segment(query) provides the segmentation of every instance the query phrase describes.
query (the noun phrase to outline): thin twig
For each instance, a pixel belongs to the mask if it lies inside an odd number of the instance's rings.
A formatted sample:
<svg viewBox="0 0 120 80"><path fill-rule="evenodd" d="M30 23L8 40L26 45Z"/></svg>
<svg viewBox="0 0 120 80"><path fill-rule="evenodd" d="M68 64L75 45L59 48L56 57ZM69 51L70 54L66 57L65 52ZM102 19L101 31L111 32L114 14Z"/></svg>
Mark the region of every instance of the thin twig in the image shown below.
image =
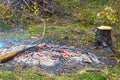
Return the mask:
<svg viewBox="0 0 120 80"><path fill-rule="evenodd" d="M46 27L47 26L46 21L45 19L40 19L43 21L43 25L44 29L43 27L42 39L45 37Z"/></svg>
<svg viewBox="0 0 120 80"><path fill-rule="evenodd" d="M26 1L24 0L23 0L25 4L26 4L29 9L30 9L30 7Z"/></svg>
<svg viewBox="0 0 120 80"><path fill-rule="evenodd" d="M40 42L44 39L46 30L47 25L46 20L47 19L44 19L40 18L40 19L43 23L43 31L42 36L39 37L39 39L32 43L35 43L37 47L38 44L39 45Z"/></svg>

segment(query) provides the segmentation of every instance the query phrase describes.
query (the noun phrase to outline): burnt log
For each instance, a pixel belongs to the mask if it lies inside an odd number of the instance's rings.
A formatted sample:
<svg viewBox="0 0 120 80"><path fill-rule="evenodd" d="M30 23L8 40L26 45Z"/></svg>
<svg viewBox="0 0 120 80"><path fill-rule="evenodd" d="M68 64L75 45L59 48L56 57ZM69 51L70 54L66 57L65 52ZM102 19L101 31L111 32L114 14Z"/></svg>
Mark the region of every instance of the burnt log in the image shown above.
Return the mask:
<svg viewBox="0 0 120 80"><path fill-rule="evenodd" d="M24 49L18 49L20 50L15 50L5 54L1 55L0 56L0 63L2 63L7 61L14 57L14 56L23 50Z"/></svg>
<svg viewBox="0 0 120 80"><path fill-rule="evenodd" d="M37 46L26 47L25 45L25 47L15 50L9 52L4 54L0 55L0 63L3 63L8 61L12 59L13 57L26 51L37 51L38 46L37 48Z"/></svg>

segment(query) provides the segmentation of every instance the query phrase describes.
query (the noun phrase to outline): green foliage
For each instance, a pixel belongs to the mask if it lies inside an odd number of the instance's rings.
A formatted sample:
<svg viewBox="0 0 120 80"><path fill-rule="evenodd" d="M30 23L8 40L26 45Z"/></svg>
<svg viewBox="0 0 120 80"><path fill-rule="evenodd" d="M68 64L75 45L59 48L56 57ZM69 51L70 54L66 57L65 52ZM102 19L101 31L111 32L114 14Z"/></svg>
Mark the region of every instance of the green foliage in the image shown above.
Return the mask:
<svg viewBox="0 0 120 80"><path fill-rule="evenodd" d="M76 16L78 18L76 19L71 19L73 20L77 20L81 23L82 23L87 26L90 25L99 25L103 24L105 25L109 25L113 24L118 26L120 20L119 16L120 16L119 4L119 0L63 0L65 1L61 0L56 1L58 2L63 6L61 7L65 7L65 8L67 12L67 13L71 13L71 14ZM5 5L0 4L0 27L11 27L9 26L13 27L22 23L27 24L35 23L40 21L39 18L44 16L39 14L41 10L38 5L35 4L30 6L28 7L30 8L25 8L27 7L23 6L20 8L22 9L17 11L12 8L13 7L7 6L3 6Z"/></svg>
<svg viewBox="0 0 120 80"><path fill-rule="evenodd" d="M60 2L62 6L72 8L74 8L80 4L81 3L77 0L63 0L65 1L60 0L62 1Z"/></svg>
<svg viewBox="0 0 120 80"><path fill-rule="evenodd" d="M34 5L33 8L33 14L34 16L38 16L39 14L39 10L38 5Z"/></svg>
<svg viewBox="0 0 120 80"><path fill-rule="evenodd" d="M114 24L118 22L117 15L115 14L116 12L111 8L113 7L107 6L106 6L102 8L100 13L98 13L98 18L102 19L100 20L103 24L104 23Z"/></svg>
<svg viewBox="0 0 120 80"><path fill-rule="evenodd" d="M120 52L120 48L118 48L118 52Z"/></svg>
<svg viewBox="0 0 120 80"><path fill-rule="evenodd" d="M4 5L0 4L0 15L1 13L0 18L0 27L5 27L7 23L9 25L10 24L9 21L10 17L11 19L10 11L10 7L5 7Z"/></svg>
<svg viewBox="0 0 120 80"><path fill-rule="evenodd" d="M96 13L92 10L88 8L84 9L80 9L80 12L78 13L80 13L82 17L79 19L85 24L89 24L87 25L92 24L96 24L95 21L95 20L97 17Z"/></svg>
<svg viewBox="0 0 120 80"><path fill-rule="evenodd" d="M120 78L120 64L118 64L118 65L111 69L108 69L108 74L106 76L108 80L119 80Z"/></svg>
<svg viewBox="0 0 120 80"><path fill-rule="evenodd" d="M34 5L29 8L31 9L28 9L24 6L21 7L21 10L17 10L17 11L10 6L5 6L2 4L0 4L0 27L7 29L8 28L17 27L18 25L25 24L30 24L35 22L34 19L35 18L39 16L39 10L37 5Z"/></svg>
<svg viewBox="0 0 120 80"><path fill-rule="evenodd" d="M66 7L67 7L68 11L74 15L74 16L78 18L75 20L77 20L85 24L86 25L102 25L100 24L109 25L118 25L120 20L119 15L120 17L120 13L119 6L120 8L119 2L120 4L119 0L83 0L85 1L81 0L74 0L68 1L70 0L64 0L66 1L61 1L61 4Z"/></svg>
<svg viewBox="0 0 120 80"><path fill-rule="evenodd" d="M26 18L24 15L20 16L22 14L15 12L13 8L9 6L5 6L1 4L0 5L0 15L1 13L0 18L0 27L5 28L5 29L8 28L17 27L14 25L17 25L23 21L25 21L25 17Z"/></svg>

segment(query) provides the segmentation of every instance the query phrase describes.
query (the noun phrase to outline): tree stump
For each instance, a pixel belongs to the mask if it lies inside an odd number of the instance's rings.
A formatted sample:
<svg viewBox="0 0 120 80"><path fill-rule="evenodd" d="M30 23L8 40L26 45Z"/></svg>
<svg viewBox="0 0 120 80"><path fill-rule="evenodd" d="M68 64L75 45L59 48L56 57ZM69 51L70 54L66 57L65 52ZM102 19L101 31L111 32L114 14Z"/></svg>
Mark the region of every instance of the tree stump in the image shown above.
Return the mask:
<svg viewBox="0 0 120 80"><path fill-rule="evenodd" d="M99 28L98 26L95 32L95 42L96 40L95 44L96 48L103 47L101 48L106 48L104 47L109 48L110 48L112 52L113 52L115 57L119 59L120 59L120 54L119 53L113 44L113 40L112 31L112 27L108 26L100 26Z"/></svg>
<svg viewBox="0 0 120 80"><path fill-rule="evenodd" d="M95 32L95 41L96 41L95 45L97 48L100 47L104 48L105 47L113 47L112 34L112 28L109 26L100 26L99 28L98 26Z"/></svg>

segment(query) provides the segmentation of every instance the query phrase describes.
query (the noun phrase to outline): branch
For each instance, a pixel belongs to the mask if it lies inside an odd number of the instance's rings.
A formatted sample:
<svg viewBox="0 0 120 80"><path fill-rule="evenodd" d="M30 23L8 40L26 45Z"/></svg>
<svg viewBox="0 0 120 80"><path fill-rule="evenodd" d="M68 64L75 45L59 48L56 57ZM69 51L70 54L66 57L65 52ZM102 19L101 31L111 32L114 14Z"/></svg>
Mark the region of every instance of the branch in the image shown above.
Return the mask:
<svg viewBox="0 0 120 80"><path fill-rule="evenodd" d="M30 10L30 7L26 1L24 0L23 1L27 6Z"/></svg>

